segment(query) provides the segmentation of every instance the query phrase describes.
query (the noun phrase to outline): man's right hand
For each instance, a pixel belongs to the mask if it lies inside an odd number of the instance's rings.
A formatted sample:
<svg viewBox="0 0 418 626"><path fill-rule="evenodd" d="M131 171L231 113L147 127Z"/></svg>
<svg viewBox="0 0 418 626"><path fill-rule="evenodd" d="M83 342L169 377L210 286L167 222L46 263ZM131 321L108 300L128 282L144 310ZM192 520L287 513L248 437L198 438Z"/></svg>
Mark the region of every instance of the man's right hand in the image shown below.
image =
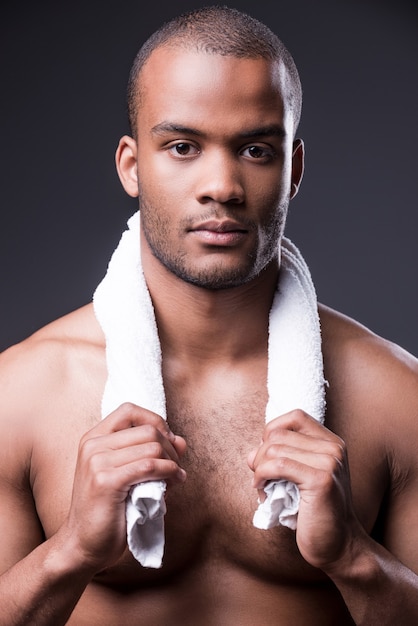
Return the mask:
<svg viewBox="0 0 418 626"><path fill-rule="evenodd" d="M186 473L178 464L187 447L184 439L171 433L166 421L156 414L133 404L127 403L122 405L84 435L80 442L74 479L72 499L69 514L59 533L74 548L73 556L79 560L82 567L98 571L113 564L122 554L126 546L126 522L125 513L126 499L132 486L138 483L153 480L167 480L168 484L185 481Z"/></svg>

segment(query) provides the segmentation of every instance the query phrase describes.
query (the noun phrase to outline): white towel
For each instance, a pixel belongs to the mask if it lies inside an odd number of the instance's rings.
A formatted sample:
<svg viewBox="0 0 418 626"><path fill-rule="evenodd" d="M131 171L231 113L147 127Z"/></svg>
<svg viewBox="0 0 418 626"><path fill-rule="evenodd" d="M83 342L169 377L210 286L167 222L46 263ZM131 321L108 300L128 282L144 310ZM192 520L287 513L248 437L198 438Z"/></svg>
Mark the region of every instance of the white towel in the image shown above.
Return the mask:
<svg viewBox="0 0 418 626"><path fill-rule="evenodd" d="M325 411L325 389L326 383L324 379L320 327L316 294L309 270L300 252L289 239L284 238L282 242L280 275L278 288L274 298L269 320L268 399L266 410L266 422L297 408L303 410L322 423ZM294 483L285 480L271 481L264 489L267 497L258 507L253 519L254 526L261 529L268 529L280 524L295 529L299 504L299 490Z"/></svg>
<svg viewBox="0 0 418 626"><path fill-rule="evenodd" d="M124 402L131 402L150 410L166 418L165 396L161 368L161 352L153 307L141 267L139 224L139 211L128 220L129 229L125 231L110 261L106 275L95 291L93 300L95 313L106 339L106 355L108 376L102 401L102 417L106 416ZM281 265L279 283L271 311L269 324L268 401L266 409L266 422L297 407L319 420L324 420L325 399L320 330L316 296L309 271L299 251L286 237L282 242ZM164 548L165 481L152 481L137 485L130 491L126 508L128 545L135 558L145 567L161 568ZM255 526L267 529L280 523L295 529L299 498L298 488L294 484L280 480L266 486L267 499L260 504L253 521Z"/></svg>

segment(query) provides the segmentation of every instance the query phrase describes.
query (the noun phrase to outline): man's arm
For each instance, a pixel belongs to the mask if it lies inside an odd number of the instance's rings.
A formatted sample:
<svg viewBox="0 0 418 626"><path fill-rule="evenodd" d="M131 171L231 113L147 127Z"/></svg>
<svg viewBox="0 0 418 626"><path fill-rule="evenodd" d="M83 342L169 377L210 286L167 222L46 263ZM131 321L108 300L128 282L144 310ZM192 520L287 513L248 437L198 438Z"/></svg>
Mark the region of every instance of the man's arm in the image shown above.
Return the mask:
<svg viewBox="0 0 418 626"><path fill-rule="evenodd" d="M51 541L44 542L44 537L31 490L31 438L29 434L29 425L22 421L18 414L21 403L22 393L13 400L15 371L13 367L11 376L4 372L1 378L1 395L2 403L0 423L0 439L2 443L2 452L0 456L0 593L1 597L0 624L8 625L23 624L64 624L88 581L76 576L71 580L70 551L66 554L58 545L55 536ZM51 599L54 605L52 612L48 615L51 610Z"/></svg>
<svg viewBox="0 0 418 626"><path fill-rule="evenodd" d="M83 569L70 553L69 546L59 545L58 536L54 537L38 546L25 557L16 563L0 577L0 591L2 599L0 614L0 624L7 626L25 626L31 624L47 626L66 624L75 606L94 573L87 568Z"/></svg>
<svg viewBox="0 0 418 626"><path fill-rule="evenodd" d="M368 339L358 355L357 340L350 342L350 349L344 352L344 367L339 366L340 359L333 360L333 371L339 370L340 374L332 374L331 388L338 391L331 402L332 412L339 414L331 423L349 436L353 450L350 458L355 460L356 485L358 489L360 473L362 482L373 480L368 493L375 489L376 473L371 479L368 457L377 446L382 455L376 455L376 463L386 462L389 474L388 491L384 502L380 502L384 530L380 544L375 541L360 522L352 501L347 449L342 439L301 411L296 411L272 421L266 426L262 445L249 456L249 464L254 472L254 486L260 491L268 480L285 478L298 484L301 496L296 535L298 547L305 560L315 567L322 569L333 581L341 593L356 624L363 626L403 624L412 626L418 623L418 528L415 522L418 516L418 464L416 452L418 437L418 364L414 358L375 339Z"/></svg>
<svg viewBox="0 0 418 626"><path fill-rule="evenodd" d="M377 533L378 543L361 530L354 538L343 557L325 570L340 590L357 624L381 625L398 624L413 625L418 624L418 528L416 521L418 514L418 458L416 452L418 437L418 361L397 346L383 342L382 349L372 350L370 357L361 355L365 367L359 376L365 379L362 387L366 388L367 398L360 392L356 401L363 406L363 419L375 421L375 431L379 431L384 448L383 454L388 470L389 480L381 510ZM374 444L370 439L365 441L369 451ZM367 482L367 472L362 479Z"/></svg>
<svg viewBox="0 0 418 626"><path fill-rule="evenodd" d="M0 624L7 626L35 624L40 626L65 624L83 592L95 573L115 562L126 548L125 500L132 484L153 479L165 479L169 482L184 480L185 476L178 463L185 447L184 441L170 432L165 421L159 416L133 405L123 405L85 434L81 439L74 478L72 499L68 515L57 532L45 541L32 491L37 476L32 463L36 432L42 418L34 400L35 389L41 381L31 386L32 371L46 360L36 358L25 373L25 356L20 351L11 370L7 363L0 376L0 440L3 444L0 459L0 585ZM41 391L44 396L55 391L44 381L48 388Z"/></svg>
<svg viewBox="0 0 418 626"><path fill-rule="evenodd" d="M301 497L296 530L296 539L299 550L306 561L315 567L323 570L333 581L340 591L357 626L391 626L396 623L413 626L418 623L418 576L385 548L372 539L366 532L355 515L351 501L347 460L343 441L301 411L294 411L275 420L267 426L263 444L258 451L250 456L249 463L254 472L254 486L261 491L267 481L282 478L295 482L299 486ZM399 520L396 532L404 535L404 551L418 540L416 527L411 534L411 527ZM418 516L418 502L412 506ZM418 572L418 563L414 564Z"/></svg>
<svg viewBox="0 0 418 626"><path fill-rule="evenodd" d="M323 568L339 589L356 623L360 626L388 625L401 624L407 626L413 626L418 623L418 575L408 568L389 551L366 535L362 540L358 536L346 555L339 561ZM408 543L416 541L416 533L411 534L407 533Z"/></svg>

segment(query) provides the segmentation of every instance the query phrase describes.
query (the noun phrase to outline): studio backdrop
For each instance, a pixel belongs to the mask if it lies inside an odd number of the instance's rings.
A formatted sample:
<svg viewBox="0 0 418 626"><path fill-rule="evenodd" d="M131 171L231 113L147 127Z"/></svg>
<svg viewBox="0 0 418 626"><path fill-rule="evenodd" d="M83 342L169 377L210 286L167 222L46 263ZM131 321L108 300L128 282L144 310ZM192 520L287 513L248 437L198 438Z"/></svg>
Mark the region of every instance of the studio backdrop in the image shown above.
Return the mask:
<svg viewBox="0 0 418 626"><path fill-rule="evenodd" d="M6 2L2 4L0 25L1 101L0 333L0 350L22 339L46 323L90 301L128 217L136 210L136 201L126 196L114 170L114 153L120 136L127 131L125 91L130 65L139 46L162 22L185 10L209 4L200 2L144 3L138 0ZM342 311L418 355L418 242L418 122L418 21L416 3L399 0L279 0L251 2L241 1L226 2L266 22L283 40L292 53L299 68L304 90L304 108L298 135L304 139L306 147L306 172L299 194L290 206L287 235L300 247L312 271L320 301Z"/></svg>

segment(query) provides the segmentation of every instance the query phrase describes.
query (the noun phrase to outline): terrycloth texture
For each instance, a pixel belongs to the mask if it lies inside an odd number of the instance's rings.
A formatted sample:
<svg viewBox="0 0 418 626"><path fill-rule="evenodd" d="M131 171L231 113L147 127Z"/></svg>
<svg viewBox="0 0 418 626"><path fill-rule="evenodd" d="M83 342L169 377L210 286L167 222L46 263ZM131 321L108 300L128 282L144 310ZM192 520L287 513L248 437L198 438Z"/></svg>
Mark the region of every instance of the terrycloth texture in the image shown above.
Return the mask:
<svg viewBox="0 0 418 626"><path fill-rule="evenodd" d="M106 338L106 355L108 376L102 400L102 417L106 416L125 402L131 402L156 413L166 418L165 396L161 370L161 353L153 307L142 271L140 255L139 214L135 213L128 222L129 230L125 231L110 261L106 275L95 291L93 300L95 313ZM164 546L165 481L153 481L136 485L129 494L126 508L128 545L135 558L145 567L157 568L161 566Z"/></svg>
<svg viewBox="0 0 418 626"><path fill-rule="evenodd" d="M108 376L102 401L102 417L106 416L124 402L131 402L150 410L166 418L165 396L161 370L161 352L153 307L142 272L140 254L139 212L128 220L129 229L123 233L121 240L110 261L106 275L95 291L94 300L95 313L105 335ZM325 405L324 384L320 332L316 296L308 268L296 247L286 237L282 243L281 267L279 285L270 314L268 378L268 403L266 409L266 422L295 408L303 409L318 420L323 420ZM136 485L129 494L126 511L128 545L133 555L144 567L161 567L164 548L165 481L153 481ZM260 528L269 528L280 523L295 529L299 498L298 488L294 484L281 480L266 486L267 500L260 505L254 516L254 525Z"/></svg>
<svg viewBox="0 0 418 626"><path fill-rule="evenodd" d="M295 409L302 409L320 422L323 421L325 409L325 382L323 372L320 329L316 295L308 267L296 246L284 237L282 244L280 277L278 287L270 313L269 327L268 400L266 411L266 422ZM264 490L267 496L264 502L260 503L253 519L253 525L264 530L280 524L295 530L299 503L299 490L294 483L284 480L279 480L269 483Z"/></svg>

